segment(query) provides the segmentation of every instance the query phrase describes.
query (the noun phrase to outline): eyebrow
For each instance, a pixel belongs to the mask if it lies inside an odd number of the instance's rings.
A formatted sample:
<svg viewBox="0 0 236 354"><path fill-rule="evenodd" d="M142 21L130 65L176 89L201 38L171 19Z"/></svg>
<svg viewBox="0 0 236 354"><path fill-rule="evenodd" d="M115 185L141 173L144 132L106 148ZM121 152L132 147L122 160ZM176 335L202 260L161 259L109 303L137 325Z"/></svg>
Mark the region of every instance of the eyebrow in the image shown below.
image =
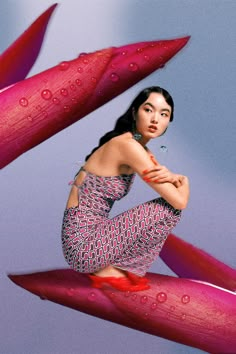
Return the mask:
<svg viewBox="0 0 236 354"><path fill-rule="evenodd" d="M148 102L147 101L144 105L144 106L147 105L153 108L154 109L156 109L154 105L152 103ZM162 111L166 111L170 113L171 112L170 109L166 108L164 108L160 111L164 112Z"/></svg>

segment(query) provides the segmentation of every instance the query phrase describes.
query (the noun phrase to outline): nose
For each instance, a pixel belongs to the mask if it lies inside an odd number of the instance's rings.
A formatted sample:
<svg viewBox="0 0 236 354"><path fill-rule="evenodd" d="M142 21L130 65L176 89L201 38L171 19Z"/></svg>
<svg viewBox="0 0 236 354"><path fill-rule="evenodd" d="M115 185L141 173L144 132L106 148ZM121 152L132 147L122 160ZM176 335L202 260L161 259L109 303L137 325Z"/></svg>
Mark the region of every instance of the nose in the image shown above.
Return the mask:
<svg viewBox="0 0 236 354"><path fill-rule="evenodd" d="M158 117L157 113L155 114L153 114L151 121L151 123L156 124L158 124Z"/></svg>

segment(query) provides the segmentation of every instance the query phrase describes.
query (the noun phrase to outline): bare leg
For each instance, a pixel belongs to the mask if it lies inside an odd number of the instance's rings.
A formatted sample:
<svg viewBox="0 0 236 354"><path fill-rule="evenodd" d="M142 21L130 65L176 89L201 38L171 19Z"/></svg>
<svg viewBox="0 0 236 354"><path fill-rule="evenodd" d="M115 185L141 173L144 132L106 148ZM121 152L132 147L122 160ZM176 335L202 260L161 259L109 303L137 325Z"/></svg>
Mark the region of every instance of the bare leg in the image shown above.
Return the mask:
<svg viewBox="0 0 236 354"><path fill-rule="evenodd" d="M125 272L120 269L114 267L110 265L106 267L97 271L98 272L94 272L94 276L95 275L102 277L110 277L108 276L117 277L126 277Z"/></svg>

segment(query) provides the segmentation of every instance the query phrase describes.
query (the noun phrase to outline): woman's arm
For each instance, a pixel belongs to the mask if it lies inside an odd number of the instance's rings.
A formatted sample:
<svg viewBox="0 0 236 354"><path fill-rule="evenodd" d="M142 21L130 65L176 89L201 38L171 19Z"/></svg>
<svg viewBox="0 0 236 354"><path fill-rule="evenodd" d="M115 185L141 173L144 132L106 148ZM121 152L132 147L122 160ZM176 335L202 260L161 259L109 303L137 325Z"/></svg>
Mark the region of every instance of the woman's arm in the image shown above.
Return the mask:
<svg viewBox="0 0 236 354"><path fill-rule="evenodd" d="M176 188L180 187L182 183L183 175L173 173L166 167L158 163L158 162L152 153L148 149L148 153L150 157L150 158L154 165L155 166L150 169L146 170L143 171L143 178L146 182L150 182L161 183L168 182L172 183Z"/></svg>
<svg viewBox="0 0 236 354"><path fill-rule="evenodd" d="M121 163L128 165L143 178L143 171L147 170L148 171L157 167L154 158L150 160L150 156L148 153L139 143L132 139L125 139L120 142L119 147ZM178 179L178 183L174 184L170 182L166 182L158 183L151 180L147 181L149 186L153 188L157 193L176 209L183 209L187 206L189 198L189 182L187 176L182 176Z"/></svg>

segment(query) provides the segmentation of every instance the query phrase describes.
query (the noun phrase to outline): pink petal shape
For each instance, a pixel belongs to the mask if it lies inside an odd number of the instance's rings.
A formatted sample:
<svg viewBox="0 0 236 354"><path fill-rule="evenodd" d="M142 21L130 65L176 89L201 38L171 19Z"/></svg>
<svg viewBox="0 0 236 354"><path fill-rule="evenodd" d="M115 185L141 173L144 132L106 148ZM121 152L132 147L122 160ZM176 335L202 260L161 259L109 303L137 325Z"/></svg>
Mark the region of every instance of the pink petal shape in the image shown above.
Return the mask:
<svg viewBox="0 0 236 354"><path fill-rule="evenodd" d="M202 280L232 291L236 291L236 271L204 251L184 241L173 234L170 234L160 254L160 256L165 263L180 277Z"/></svg>
<svg viewBox="0 0 236 354"><path fill-rule="evenodd" d="M18 83L0 93L1 114L0 121L0 168L4 167L20 155L83 117L130 87L157 69L177 53L189 41L188 37L173 40L139 43L118 48L109 48L89 54L83 54L71 61L63 62L58 65L39 74Z"/></svg>
<svg viewBox="0 0 236 354"><path fill-rule="evenodd" d="M174 341L212 353L236 353L236 295L226 290L186 279L182 279L150 273L146 274L150 281L151 289L136 293L123 293L108 287L102 290L91 288L90 282L86 275L79 274L69 269L65 269L22 275L9 275L10 279L18 285L39 296L43 299L52 301L88 314L138 330Z"/></svg>
<svg viewBox="0 0 236 354"><path fill-rule="evenodd" d="M6 86L8 86L16 82L25 78L36 60L40 51L41 47L49 20L57 4L54 4L47 10L19 37L0 57L0 89Z"/></svg>

